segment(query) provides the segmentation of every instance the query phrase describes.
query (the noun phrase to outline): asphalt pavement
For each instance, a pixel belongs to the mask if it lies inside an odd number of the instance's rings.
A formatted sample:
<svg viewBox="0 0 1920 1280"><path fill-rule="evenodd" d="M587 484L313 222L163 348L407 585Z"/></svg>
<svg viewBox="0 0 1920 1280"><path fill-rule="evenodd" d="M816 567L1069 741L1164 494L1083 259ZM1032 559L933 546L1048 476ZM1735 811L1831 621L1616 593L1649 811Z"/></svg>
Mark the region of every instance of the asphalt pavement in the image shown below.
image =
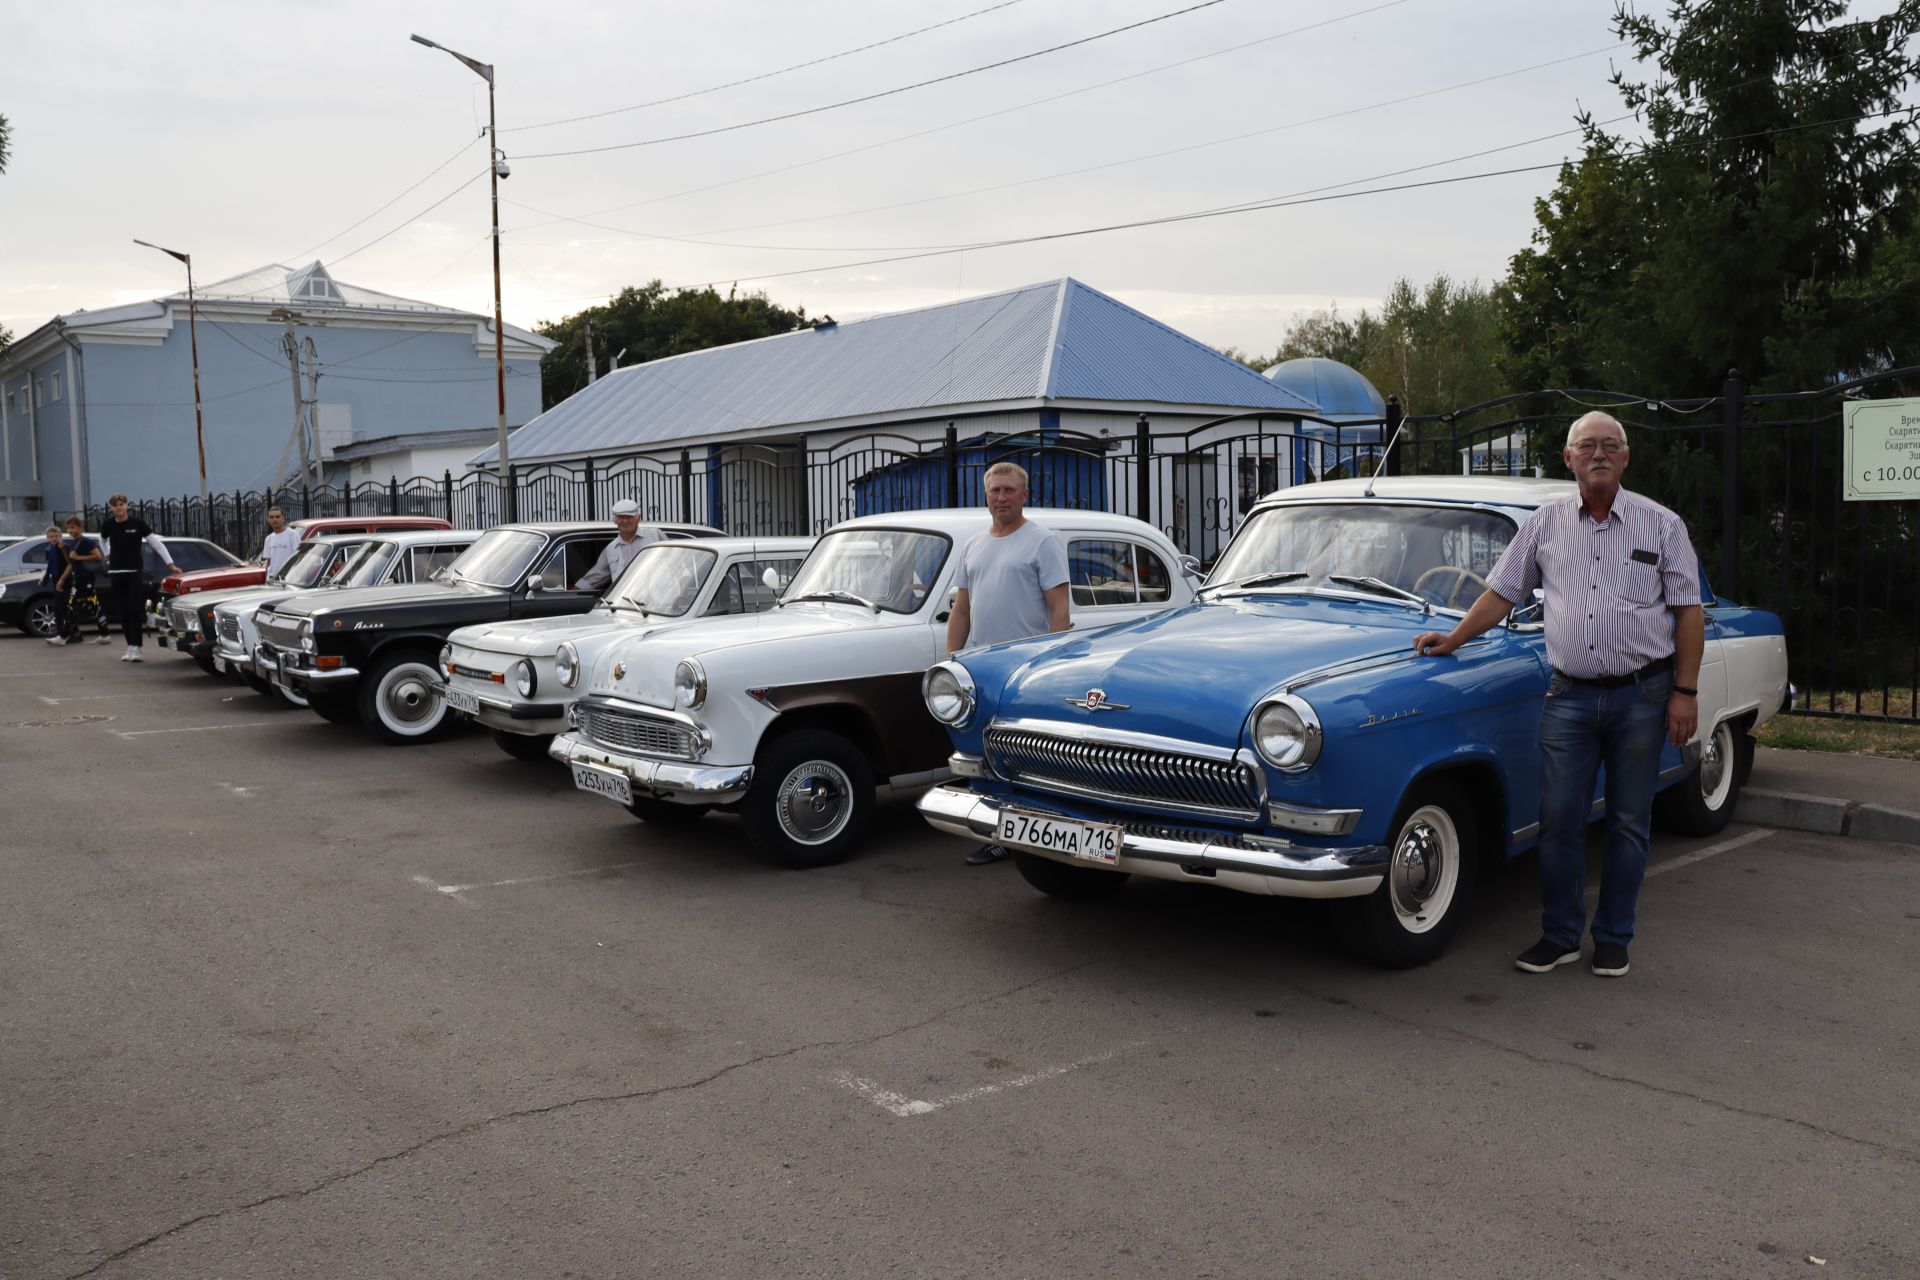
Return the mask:
<svg viewBox="0 0 1920 1280"><path fill-rule="evenodd" d="M1919 848L1738 824L1711 840L1657 840L1629 977L1516 973L1511 958L1538 935L1531 860L1488 869L1470 922L1442 961L1411 973L1376 972L1338 951L1323 907L1138 882L1105 904L1066 905L1032 893L1010 865L963 866L964 843L929 831L904 797L890 802L864 855L820 872L780 872L755 859L732 818L660 832L573 788L556 765L515 763L474 732L419 748L384 748L152 649L142 667L118 663L119 645L61 649L0 637L0 815L6 884L0 932L0 1277L1220 1276L1508 1277L1909 1276L1920 1274Z"/></svg>

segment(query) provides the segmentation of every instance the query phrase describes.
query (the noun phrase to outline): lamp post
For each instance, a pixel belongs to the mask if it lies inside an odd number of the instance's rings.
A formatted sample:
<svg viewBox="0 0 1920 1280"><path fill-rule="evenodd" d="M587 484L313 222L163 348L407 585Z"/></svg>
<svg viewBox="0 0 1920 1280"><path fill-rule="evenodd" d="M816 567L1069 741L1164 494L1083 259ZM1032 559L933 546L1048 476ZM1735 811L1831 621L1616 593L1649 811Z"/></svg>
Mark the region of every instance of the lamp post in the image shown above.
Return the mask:
<svg viewBox="0 0 1920 1280"><path fill-rule="evenodd" d="M446 52L485 80L489 87L489 121L488 132L490 152L491 216L494 299L494 317L498 427L498 473L505 498L503 505L506 520L517 519L517 494L509 488L507 420L501 292L500 229L498 181L510 171L497 145L497 125L495 117L495 77L493 65L482 63L418 34L413 34L410 39L424 46Z"/></svg>
<svg viewBox="0 0 1920 1280"><path fill-rule="evenodd" d="M135 238L133 242L144 247L153 248L182 262L187 268L189 299L190 338L199 476L199 491L203 506L202 510L211 525L212 518L207 480L200 384L197 355L197 311L190 255Z"/></svg>

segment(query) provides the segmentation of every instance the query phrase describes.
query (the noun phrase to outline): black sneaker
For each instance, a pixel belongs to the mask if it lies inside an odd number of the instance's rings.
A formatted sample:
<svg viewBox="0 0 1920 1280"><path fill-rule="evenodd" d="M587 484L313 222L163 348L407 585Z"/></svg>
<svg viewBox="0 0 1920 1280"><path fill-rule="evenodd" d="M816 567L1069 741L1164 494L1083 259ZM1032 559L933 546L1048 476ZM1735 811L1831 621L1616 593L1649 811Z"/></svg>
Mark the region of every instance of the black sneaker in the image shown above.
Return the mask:
<svg viewBox="0 0 1920 1280"><path fill-rule="evenodd" d="M986 865L1006 859L1009 853L1004 847L997 844L984 844L967 856L965 860L968 865Z"/></svg>
<svg viewBox="0 0 1920 1280"><path fill-rule="evenodd" d="M1560 966L1576 962L1581 957L1578 948L1569 949L1543 938L1515 959L1515 967L1528 973L1546 973Z"/></svg>
<svg viewBox="0 0 1920 1280"><path fill-rule="evenodd" d="M1626 944L1596 941L1593 949L1592 972L1598 976L1609 977L1625 976L1629 971L1628 949Z"/></svg>

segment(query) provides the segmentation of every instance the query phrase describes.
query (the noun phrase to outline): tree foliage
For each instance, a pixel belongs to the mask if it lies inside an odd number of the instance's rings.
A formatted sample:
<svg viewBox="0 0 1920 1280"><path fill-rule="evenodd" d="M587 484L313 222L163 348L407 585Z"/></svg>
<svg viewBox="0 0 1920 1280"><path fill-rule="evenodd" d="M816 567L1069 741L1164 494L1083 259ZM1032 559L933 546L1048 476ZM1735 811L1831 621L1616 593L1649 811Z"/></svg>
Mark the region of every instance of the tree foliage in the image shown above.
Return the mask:
<svg viewBox="0 0 1920 1280"><path fill-rule="evenodd" d="M1920 290L1912 239L1920 193L1920 130L1903 100L1920 71L1909 49L1920 23L1920 0L1904 0L1878 19L1847 20L1845 0L1675 0L1665 21L1618 8L1613 29L1633 46L1638 67L1615 72L1612 83L1647 131L1644 144L1631 143L1582 113L1583 157L1563 167L1554 191L1537 203L1533 243L1514 257L1501 297L1509 374L1517 384L1597 387L1667 394L1710 393L1731 367L1762 387L1809 387L1834 377L1886 367L1920 339Z"/></svg>
<svg viewBox="0 0 1920 1280"><path fill-rule="evenodd" d="M5 173L10 159L11 129L9 121L4 114L0 114L0 175Z"/></svg>
<svg viewBox="0 0 1920 1280"><path fill-rule="evenodd" d="M613 357L624 351L620 367L791 331L808 323L804 308L790 310L771 302L763 292L718 294L714 289L668 291L658 279L642 287L627 287L607 303L539 327L539 332L559 344L542 359L543 404L549 408L587 385L585 331L590 317L596 368L603 375L610 370Z"/></svg>

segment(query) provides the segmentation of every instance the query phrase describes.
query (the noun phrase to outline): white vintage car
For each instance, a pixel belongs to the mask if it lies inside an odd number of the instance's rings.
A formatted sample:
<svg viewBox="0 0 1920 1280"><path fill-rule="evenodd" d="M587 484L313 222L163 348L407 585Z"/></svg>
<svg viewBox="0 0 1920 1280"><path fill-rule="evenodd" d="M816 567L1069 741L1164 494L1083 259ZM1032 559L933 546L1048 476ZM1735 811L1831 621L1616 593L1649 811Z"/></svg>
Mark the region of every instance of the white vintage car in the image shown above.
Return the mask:
<svg viewBox="0 0 1920 1280"><path fill-rule="evenodd" d="M284 581L223 594L213 609L213 663L217 669L237 676L262 695L282 698L298 706L308 705L304 694L271 683L255 661L260 635L256 620L257 611L307 591L427 581L481 535L475 530L423 529L318 536L302 543L283 570ZM330 546L337 554L330 560L324 550Z"/></svg>
<svg viewBox="0 0 1920 1280"><path fill-rule="evenodd" d="M680 823L721 807L741 815L756 846L783 866L819 866L845 857L865 833L878 783L900 788L944 779L950 745L920 699L921 675L945 654L945 631L959 549L990 525L984 508L866 516L834 527L821 538L774 610L658 635L634 635L607 647L587 674L587 691L569 710L570 731L554 738L550 754L571 767L576 787L619 803L650 823ZM1032 509L1026 515L1067 543L1073 635L1185 605L1194 595L1189 564L1166 535L1137 520L1100 512Z"/></svg>
<svg viewBox="0 0 1920 1280"><path fill-rule="evenodd" d="M553 735L566 729L566 712L581 691L582 676L610 645L711 618L762 612L774 604L813 544L813 538L728 538L655 542L638 552L614 587L587 614L491 622L459 628L452 633L439 661L449 677L442 693L451 709L467 714L487 728L503 751L517 759L546 759Z"/></svg>

